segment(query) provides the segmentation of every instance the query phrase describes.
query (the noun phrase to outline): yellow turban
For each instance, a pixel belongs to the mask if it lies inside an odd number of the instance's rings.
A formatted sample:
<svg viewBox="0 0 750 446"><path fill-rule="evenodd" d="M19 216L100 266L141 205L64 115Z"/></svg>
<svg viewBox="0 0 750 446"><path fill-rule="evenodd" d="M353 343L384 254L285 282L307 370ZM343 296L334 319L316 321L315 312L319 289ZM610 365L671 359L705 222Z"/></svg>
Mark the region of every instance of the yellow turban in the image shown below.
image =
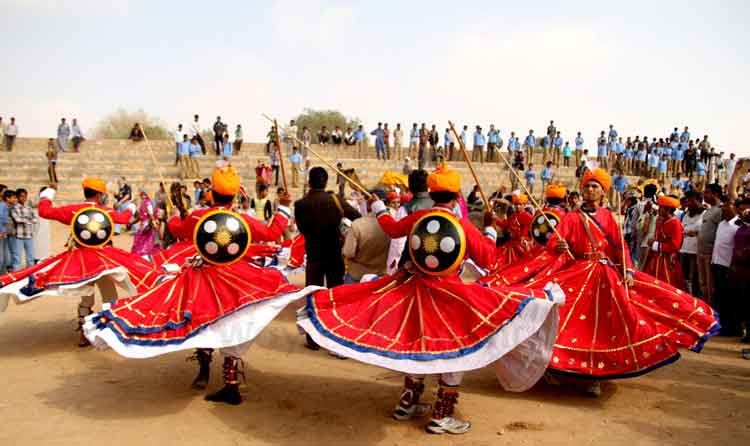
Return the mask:
<svg viewBox="0 0 750 446"><path fill-rule="evenodd" d="M90 177L92 178L87 178L83 180L82 185L83 189L90 189L102 193L106 193L106 183L98 178Z"/></svg>
<svg viewBox="0 0 750 446"><path fill-rule="evenodd" d="M611 184L611 177L603 168L597 168L593 170L586 170L582 178L581 182L581 186L585 186L589 181L595 181L601 185L605 192L609 191Z"/></svg>
<svg viewBox="0 0 750 446"><path fill-rule="evenodd" d="M546 190L545 195L546 198L561 198L559 199L565 198L566 192L566 187L559 183L557 184L549 185Z"/></svg>
<svg viewBox="0 0 750 446"><path fill-rule="evenodd" d="M236 195L240 189L240 177L232 166L224 166L222 167L217 167L212 174L211 180L212 190L221 195L232 196Z"/></svg>
<svg viewBox="0 0 750 446"><path fill-rule="evenodd" d="M670 196L665 195L660 197L659 197L657 202L660 207L664 207L676 209L680 207L680 203L678 199Z"/></svg>
<svg viewBox="0 0 750 446"><path fill-rule="evenodd" d="M448 192L459 193L461 186L461 182L460 175L446 166L441 166L429 175L427 183L430 192Z"/></svg>
<svg viewBox="0 0 750 446"><path fill-rule="evenodd" d="M516 194L512 195L512 203L515 204L527 204L528 202L528 196L525 194Z"/></svg>

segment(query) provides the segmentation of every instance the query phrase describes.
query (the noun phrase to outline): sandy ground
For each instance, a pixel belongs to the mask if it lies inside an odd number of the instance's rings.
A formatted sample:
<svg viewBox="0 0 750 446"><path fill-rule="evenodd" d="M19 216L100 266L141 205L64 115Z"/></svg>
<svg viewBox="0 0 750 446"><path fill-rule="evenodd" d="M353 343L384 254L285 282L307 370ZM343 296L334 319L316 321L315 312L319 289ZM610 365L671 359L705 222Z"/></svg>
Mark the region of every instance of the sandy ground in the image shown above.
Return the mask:
<svg viewBox="0 0 750 446"><path fill-rule="evenodd" d="M236 408L203 401L204 392L190 390L196 364L185 362L188 351L146 360L126 360L111 352L77 348L74 317L77 303L72 299L44 299L22 306L11 305L0 317L0 372L3 384L0 399L0 445L144 444L219 445L353 444L466 445L750 445L750 362L739 357L740 344L734 339L719 338L711 341L701 355L686 352L679 362L640 378L607 383L600 399L590 399L574 390L541 384L521 395L502 391L490 370L473 371L466 376L457 410L474 423L473 431L463 436L430 436L422 431L423 421L396 422L388 417L398 395L401 379L396 373L304 349L294 324L294 308L289 308L263 332L245 358L247 382L241 391L246 401ZM220 361L214 360L210 390L221 386ZM54 238L59 246L65 230L56 224ZM435 381L429 380L428 400L433 398ZM115 243L129 246L130 238L122 237Z"/></svg>

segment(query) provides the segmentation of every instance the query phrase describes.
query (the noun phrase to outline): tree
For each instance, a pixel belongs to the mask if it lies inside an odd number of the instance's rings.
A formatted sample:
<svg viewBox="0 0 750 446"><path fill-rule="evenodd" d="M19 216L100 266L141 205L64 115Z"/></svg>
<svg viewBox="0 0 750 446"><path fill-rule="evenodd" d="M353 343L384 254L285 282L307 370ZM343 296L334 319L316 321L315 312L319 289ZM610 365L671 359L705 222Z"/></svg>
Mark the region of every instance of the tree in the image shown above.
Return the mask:
<svg viewBox="0 0 750 446"><path fill-rule="evenodd" d="M336 110L315 110L307 108L295 118L296 124L300 130L306 126L314 136L325 125L328 130L332 130L337 126L344 130L350 127L354 130L360 125L360 121L357 117L348 118L340 112ZM284 128L284 123L279 123L280 128Z"/></svg>
<svg viewBox="0 0 750 446"><path fill-rule="evenodd" d="M135 123L139 123L142 127L146 135L149 139L169 139L170 133L161 119L149 115L142 110L131 112L121 108L116 111L108 115L99 122L93 132L97 139L127 139Z"/></svg>

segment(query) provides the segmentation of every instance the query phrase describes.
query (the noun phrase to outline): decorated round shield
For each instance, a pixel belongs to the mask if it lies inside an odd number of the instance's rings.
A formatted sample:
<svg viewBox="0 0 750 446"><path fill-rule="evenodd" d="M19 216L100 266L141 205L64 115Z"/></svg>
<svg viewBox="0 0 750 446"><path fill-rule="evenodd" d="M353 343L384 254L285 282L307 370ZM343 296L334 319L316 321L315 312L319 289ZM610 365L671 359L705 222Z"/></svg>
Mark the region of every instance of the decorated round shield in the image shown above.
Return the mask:
<svg viewBox="0 0 750 446"><path fill-rule="evenodd" d="M466 246L465 233L459 221L453 216L445 212L433 211L422 216L414 225L410 233L408 241L409 245L409 253L414 264L423 273L434 276L447 275L454 272L459 266L464 257Z"/></svg>
<svg viewBox="0 0 750 446"><path fill-rule="evenodd" d="M216 265L228 265L240 260L248 250L251 240L251 234L247 222L237 213L223 209L219 209L204 214L195 227L193 237L194 245L205 262Z"/></svg>
<svg viewBox="0 0 750 446"><path fill-rule="evenodd" d="M88 207L78 210L75 214L70 225L71 236L77 244L85 247L94 248L100 247L105 245L110 241L113 236L114 230L114 224L109 214L102 210L95 207Z"/></svg>
<svg viewBox="0 0 750 446"><path fill-rule="evenodd" d="M551 238L554 233L553 227L556 227L560 222L560 216L556 213L545 209L542 216L542 212L538 212L534 215L530 230L530 236L538 243L542 245L546 245L547 241ZM547 218L545 220L545 214Z"/></svg>

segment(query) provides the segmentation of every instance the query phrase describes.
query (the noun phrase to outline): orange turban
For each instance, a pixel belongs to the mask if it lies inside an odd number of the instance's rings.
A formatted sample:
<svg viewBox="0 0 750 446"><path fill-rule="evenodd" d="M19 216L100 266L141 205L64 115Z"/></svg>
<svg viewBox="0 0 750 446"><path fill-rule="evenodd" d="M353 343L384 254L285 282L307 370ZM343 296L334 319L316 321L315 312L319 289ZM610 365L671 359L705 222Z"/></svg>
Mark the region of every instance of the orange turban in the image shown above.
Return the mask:
<svg viewBox="0 0 750 446"><path fill-rule="evenodd" d="M611 184L611 177L603 168L597 168L593 170L586 170L582 178L581 182L581 186L585 186L589 181L595 181L601 185L605 192L609 191Z"/></svg>
<svg viewBox="0 0 750 446"><path fill-rule="evenodd" d="M515 204L527 204L528 202L528 196L525 194L516 194L512 195L512 203Z"/></svg>
<svg viewBox="0 0 750 446"><path fill-rule="evenodd" d="M240 188L240 177L232 166L225 166L223 167L217 167L212 174L211 180L212 190L222 195L233 196L239 192Z"/></svg>
<svg viewBox="0 0 750 446"><path fill-rule="evenodd" d="M90 189L102 193L106 193L106 183L98 178L90 177L92 178L87 178L83 180L82 185L84 189Z"/></svg>
<svg viewBox="0 0 750 446"><path fill-rule="evenodd" d="M429 175L427 183L430 192L448 192L459 193L461 186L461 182L460 175L446 166L441 166Z"/></svg>
<svg viewBox="0 0 750 446"><path fill-rule="evenodd" d="M545 195L546 198L558 198L563 199L566 195L566 187L559 183L557 184L549 185L546 190Z"/></svg>
<svg viewBox="0 0 750 446"><path fill-rule="evenodd" d="M664 195L660 197L659 196L657 203L660 207L664 207L676 209L680 207L680 203L678 199L670 196Z"/></svg>

